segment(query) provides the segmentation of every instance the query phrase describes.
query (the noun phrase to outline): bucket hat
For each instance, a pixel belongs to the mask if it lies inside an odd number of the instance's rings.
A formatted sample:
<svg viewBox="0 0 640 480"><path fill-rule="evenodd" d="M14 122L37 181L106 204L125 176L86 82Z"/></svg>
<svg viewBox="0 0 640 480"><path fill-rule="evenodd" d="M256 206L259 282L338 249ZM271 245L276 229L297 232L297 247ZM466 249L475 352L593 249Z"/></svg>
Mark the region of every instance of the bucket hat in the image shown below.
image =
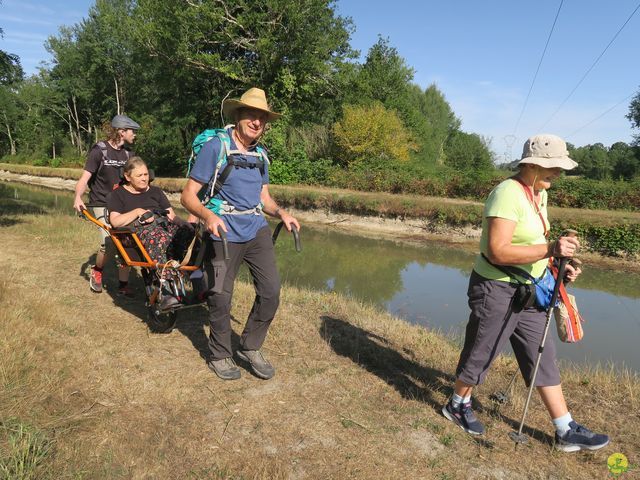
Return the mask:
<svg viewBox="0 0 640 480"><path fill-rule="evenodd" d="M140 125L129 117L125 115L115 115L111 121L111 125L113 128L126 129L132 129L136 130L140 129Z"/></svg>
<svg viewBox="0 0 640 480"><path fill-rule="evenodd" d="M516 164L519 165L526 163L535 164L545 168L560 168L566 170L570 170L579 165L573 160L569 156L565 141L556 135L548 134L540 134L531 137L525 142L522 157Z"/></svg>
<svg viewBox="0 0 640 480"><path fill-rule="evenodd" d="M222 107L224 115L229 118L233 118L234 112L240 108L250 108L259 110L268 113L267 121L272 121L278 119L281 115L281 114L271 111L267 102L264 90L253 87L248 90L238 99L228 99L224 101Z"/></svg>

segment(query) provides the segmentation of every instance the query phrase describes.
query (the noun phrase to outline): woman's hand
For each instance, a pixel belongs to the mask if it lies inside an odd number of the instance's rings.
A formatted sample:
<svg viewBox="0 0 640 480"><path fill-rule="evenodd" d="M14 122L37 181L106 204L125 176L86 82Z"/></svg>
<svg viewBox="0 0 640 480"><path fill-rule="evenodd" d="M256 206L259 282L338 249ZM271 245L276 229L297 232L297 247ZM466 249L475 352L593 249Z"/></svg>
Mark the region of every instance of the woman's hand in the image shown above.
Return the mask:
<svg viewBox="0 0 640 480"><path fill-rule="evenodd" d="M577 267L574 267L571 263L567 263L565 270L564 278L565 280L573 283L582 272L581 268Z"/></svg>
<svg viewBox="0 0 640 480"><path fill-rule="evenodd" d="M149 211L140 207L125 213L111 211L109 215L109 222L111 226L117 228L122 227L131 223L138 219L142 215ZM149 223L147 222L140 222L143 223Z"/></svg>
<svg viewBox="0 0 640 480"><path fill-rule="evenodd" d="M573 236L563 236L551 244L551 248L550 250L551 256L558 258L559 257L573 257L580 246L580 243L577 237Z"/></svg>

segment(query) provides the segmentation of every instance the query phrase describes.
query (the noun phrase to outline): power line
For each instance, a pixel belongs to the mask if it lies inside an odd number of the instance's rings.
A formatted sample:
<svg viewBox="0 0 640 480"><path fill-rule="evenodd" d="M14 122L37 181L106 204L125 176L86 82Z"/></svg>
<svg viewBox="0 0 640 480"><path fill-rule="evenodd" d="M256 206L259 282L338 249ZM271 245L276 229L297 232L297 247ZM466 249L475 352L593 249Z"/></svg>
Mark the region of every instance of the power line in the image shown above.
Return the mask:
<svg viewBox="0 0 640 480"><path fill-rule="evenodd" d="M529 100L531 93L539 72L540 68L548 47L553 32L564 1L565 0L561 0L554 20L550 31L543 51L536 70L532 80L531 84L521 111L518 118L513 131L512 135L516 136L515 135Z"/></svg>
<svg viewBox="0 0 640 480"><path fill-rule="evenodd" d="M614 105L590 121L580 127L564 138L568 139L583 129L590 125L604 116L613 110L633 96L636 93L634 92L624 98Z"/></svg>
<svg viewBox="0 0 640 480"><path fill-rule="evenodd" d="M542 131L546 126L555 116L561 109L586 78L605 53L615 40L624 28L631 19L640 8L640 2L623 24L618 30L611 40L588 69L566 98L562 102L560 105L549 118L542 126L538 131Z"/></svg>

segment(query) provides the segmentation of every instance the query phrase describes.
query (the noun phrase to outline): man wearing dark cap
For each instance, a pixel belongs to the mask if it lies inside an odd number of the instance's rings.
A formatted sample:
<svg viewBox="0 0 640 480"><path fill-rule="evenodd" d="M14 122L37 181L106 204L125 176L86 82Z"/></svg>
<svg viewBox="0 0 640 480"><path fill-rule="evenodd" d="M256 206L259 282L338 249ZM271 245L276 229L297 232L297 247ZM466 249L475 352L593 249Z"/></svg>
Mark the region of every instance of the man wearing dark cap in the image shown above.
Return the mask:
<svg viewBox="0 0 640 480"><path fill-rule="evenodd" d="M83 173L77 183L75 189L74 209L80 212L86 207L81 197L89 186L89 202L92 206L94 216L103 223L108 223L105 214L106 196L117 187L120 181L120 175L119 170L134 153L124 148L125 144L134 144L136 133L141 126L126 115L115 115L107 129L107 139L97 143L90 149ZM106 261L106 249L105 242L108 235L100 229L101 241L95 264L91 269L90 280L90 289L99 294L102 290L102 271ZM128 286L129 267L119 268L119 294L127 296L132 295Z"/></svg>

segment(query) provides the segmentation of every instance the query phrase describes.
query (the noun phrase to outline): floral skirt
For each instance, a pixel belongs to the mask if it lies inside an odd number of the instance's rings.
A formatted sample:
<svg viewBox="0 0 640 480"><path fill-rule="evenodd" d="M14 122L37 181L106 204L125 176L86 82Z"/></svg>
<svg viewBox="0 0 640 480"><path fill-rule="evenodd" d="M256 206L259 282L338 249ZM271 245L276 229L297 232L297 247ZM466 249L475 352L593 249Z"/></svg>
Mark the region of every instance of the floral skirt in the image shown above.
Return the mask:
<svg viewBox="0 0 640 480"><path fill-rule="evenodd" d="M173 260L182 261L193 238L194 234L194 229L190 224L178 225L171 222L162 223L154 222L153 224L136 227L136 232L151 259L159 263L165 263L169 260Z"/></svg>

